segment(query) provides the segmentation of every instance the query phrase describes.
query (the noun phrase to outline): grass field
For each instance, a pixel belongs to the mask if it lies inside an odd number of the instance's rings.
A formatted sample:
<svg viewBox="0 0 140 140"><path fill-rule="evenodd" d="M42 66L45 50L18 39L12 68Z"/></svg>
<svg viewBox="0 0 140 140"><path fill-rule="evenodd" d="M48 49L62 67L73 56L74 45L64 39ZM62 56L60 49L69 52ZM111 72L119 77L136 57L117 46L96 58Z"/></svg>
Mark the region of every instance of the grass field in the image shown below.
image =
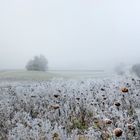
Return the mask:
<svg viewBox="0 0 140 140"><path fill-rule="evenodd" d="M1 71L0 74L0 79L8 79L23 80L47 80L52 79L56 77L58 77L58 75L50 72L42 72L32 71L18 70L14 70L10 71L12 70L9 70L5 71Z"/></svg>
<svg viewBox="0 0 140 140"><path fill-rule="evenodd" d="M59 70L53 71L55 70L50 70L46 72L31 71L21 70L6 70L4 71L0 71L0 79L4 79L8 80L6 79L25 80L50 80L56 78L73 79L90 78L100 78L113 76L113 74L107 73L103 71L88 71L72 70Z"/></svg>
<svg viewBox="0 0 140 140"><path fill-rule="evenodd" d="M129 77L121 77L102 79L87 79L83 80L75 79L58 79L39 81L34 80L30 81L26 80L26 79L22 81L23 78L50 79L56 74L59 78L59 74L38 72L12 71L4 71L0 73L1 77L5 78L9 77L18 78L21 80L6 80L1 79L0 82L0 140L70 140L140 140L140 80ZM119 130L119 135L115 133Z"/></svg>

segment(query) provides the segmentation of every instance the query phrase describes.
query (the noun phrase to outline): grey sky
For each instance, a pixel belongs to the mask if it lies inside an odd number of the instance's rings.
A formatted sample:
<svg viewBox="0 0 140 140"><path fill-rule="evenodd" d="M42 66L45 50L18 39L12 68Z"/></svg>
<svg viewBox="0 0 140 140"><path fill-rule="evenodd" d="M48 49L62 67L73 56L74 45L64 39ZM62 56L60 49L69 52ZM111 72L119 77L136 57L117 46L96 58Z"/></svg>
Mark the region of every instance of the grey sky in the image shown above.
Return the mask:
<svg viewBox="0 0 140 140"><path fill-rule="evenodd" d="M140 0L68 0L0 0L0 69L9 68L24 68L27 61L35 55L40 54L44 54L48 58L50 67L70 67L87 69L88 68L101 68L110 67L120 62L129 63L138 62L140 59L140 10Z"/></svg>

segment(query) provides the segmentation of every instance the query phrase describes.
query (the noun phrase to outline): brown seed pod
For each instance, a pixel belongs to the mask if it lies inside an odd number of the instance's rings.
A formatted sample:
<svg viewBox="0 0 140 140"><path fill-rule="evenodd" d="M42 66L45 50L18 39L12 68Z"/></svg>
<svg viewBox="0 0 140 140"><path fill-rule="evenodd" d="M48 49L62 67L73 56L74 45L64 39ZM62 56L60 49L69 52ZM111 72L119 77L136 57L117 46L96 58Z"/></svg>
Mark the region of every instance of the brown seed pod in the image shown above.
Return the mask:
<svg viewBox="0 0 140 140"><path fill-rule="evenodd" d="M57 98L60 96L58 94L54 94L54 97Z"/></svg>
<svg viewBox="0 0 140 140"><path fill-rule="evenodd" d="M117 100L115 103L114 101L114 105L118 107L121 105Z"/></svg>
<svg viewBox="0 0 140 140"><path fill-rule="evenodd" d="M104 122L106 124L112 124L112 121L109 119L105 119Z"/></svg>
<svg viewBox="0 0 140 140"><path fill-rule="evenodd" d="M118 128L114 129L113 133L114 133L116 137L118 137L122 136L123 131L122 130L121 128Z"/></svg>
<svg viewBox="0 0 140 140"><path fill-rule="evenodd" d="M124 93L127 93L128 91L128 89L127 88L123 88L120 90Z"/></svg>
<svg viewBox="0 0 140 140"><path fill-rule="evenodd" d="M59 135L58 133L54 133L52 139L55 140L60 140Z"/></svg>
<svg viewBox="0 0 140 140"><path fill-rule="evenodd" d="M131 124L127 124L128 129L132 131L135 130L135 126Z"/></svg>
<svg viewBox="0 0 140 140"><path fill-rule="evenodd" d="M95 117L94 119L94 123L98 123L99 121L99 119Z"/></svg>

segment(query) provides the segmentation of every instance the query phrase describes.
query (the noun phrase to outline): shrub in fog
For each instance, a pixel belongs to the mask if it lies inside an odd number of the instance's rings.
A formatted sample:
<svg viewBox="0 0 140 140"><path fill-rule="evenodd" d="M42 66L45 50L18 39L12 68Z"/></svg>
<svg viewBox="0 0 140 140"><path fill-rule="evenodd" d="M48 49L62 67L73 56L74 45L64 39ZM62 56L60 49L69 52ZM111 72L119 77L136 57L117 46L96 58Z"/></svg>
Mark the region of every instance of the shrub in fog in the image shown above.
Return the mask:
<svg viewBox="0 0 140 140"><path fill-rule="evenodd" d="M134 65L133 65L131 70L133 73L139 77L140 77L140 64L136 64Z"/></svg>
<svg viewBox="0 0 140 140"><path fill-rule="evenodd" d="M48 67L48 62L46 58L42 55L38 56L36 56L31 60L27 63L26 68L28 71L46 71Z"/></svg>

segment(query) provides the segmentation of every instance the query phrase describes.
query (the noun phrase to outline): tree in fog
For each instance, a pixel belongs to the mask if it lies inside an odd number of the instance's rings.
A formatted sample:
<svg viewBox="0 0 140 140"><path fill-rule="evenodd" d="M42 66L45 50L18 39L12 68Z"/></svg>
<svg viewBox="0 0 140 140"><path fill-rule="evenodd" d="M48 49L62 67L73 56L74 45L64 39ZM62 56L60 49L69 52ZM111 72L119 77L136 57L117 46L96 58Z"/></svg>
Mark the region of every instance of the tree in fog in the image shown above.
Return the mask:
<svg viewBox="0 0 140 140"><path fill-rule="evenodd" d="M134 65L133 65L131 70L133 73L139 77L140 77L140 64L136 64Z"/></svg>
<svg viewBox="0 0 140 140"><path fill-rule="evenodd" d="M26 68L28 71L46 71L48 67L48 62L46 58L44 57L46 56L41 55L40 56L36 56L31 60L27 63Z"/></svg>

